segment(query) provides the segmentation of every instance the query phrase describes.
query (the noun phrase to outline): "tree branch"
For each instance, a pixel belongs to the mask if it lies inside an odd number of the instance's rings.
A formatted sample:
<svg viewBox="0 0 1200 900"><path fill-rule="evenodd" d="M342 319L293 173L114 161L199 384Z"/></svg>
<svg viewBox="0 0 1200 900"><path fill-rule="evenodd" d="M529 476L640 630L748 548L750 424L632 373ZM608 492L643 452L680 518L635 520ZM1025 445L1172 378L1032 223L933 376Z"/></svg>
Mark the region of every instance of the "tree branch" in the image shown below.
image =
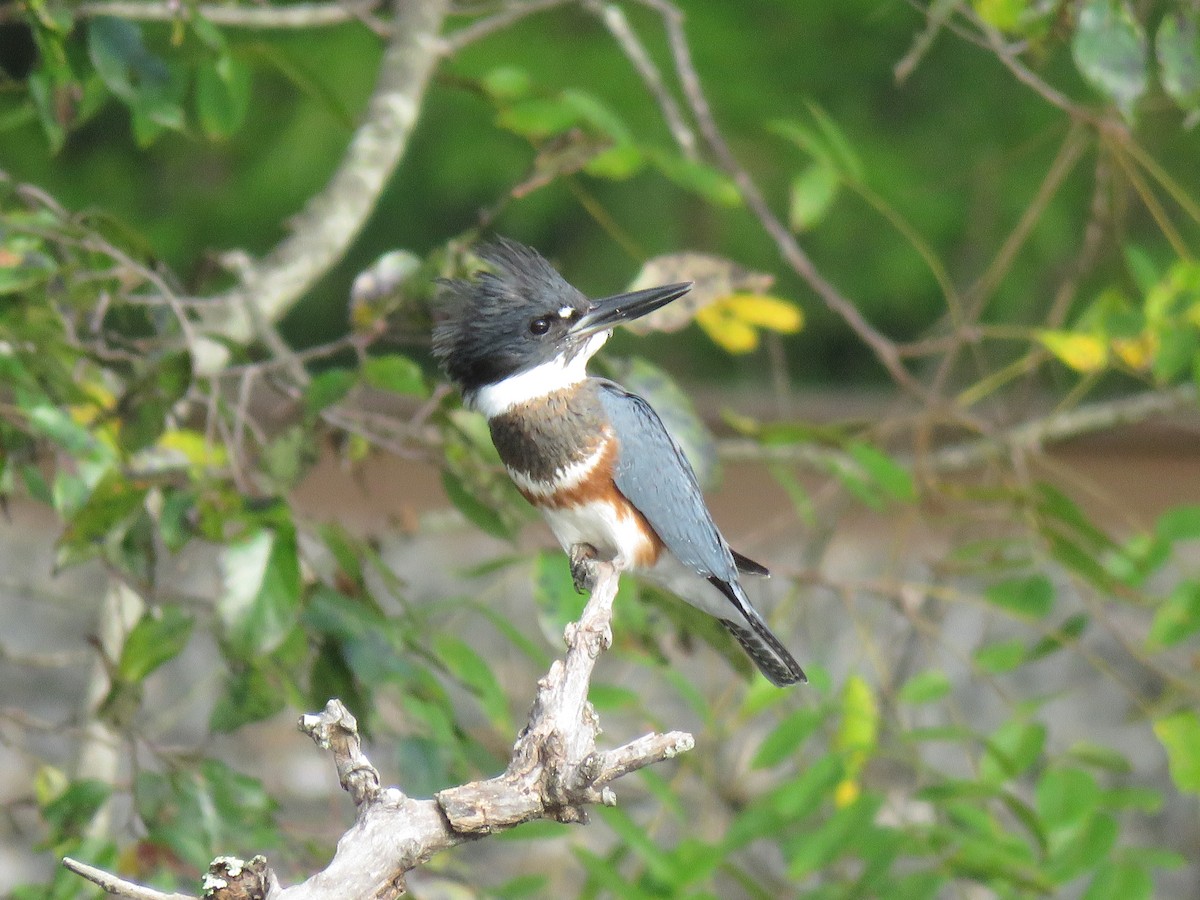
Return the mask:
<svg viewBox="0 0 1200 900"><path fill-rule="evenodd" d="M444 790L433 799L409 799L396 787L382 789L378 772L363 753L355 719L339 700L331 700L322 713L302 717L298 726L332 754L341 784L360 809L355 824L340 838L334 858L326 869L296 886L282 889L260 856L246 863L225 856L214 861L205 880L205 896L218 900L255 896L270 900L347 900L351 898L396 898L406 893L405 875L437 853L461 843L543 817L563 822L585 822L587 804L617 802L609 783L624 775L691 749L695 743L688 733L648 734L611 751L598 751L594 743L600 731L598 718L586 697L597 658L611 643L612 604L618 588L619 570L613 563L588 563L592 593L579 621L566 627L567 652L540 681L527 724L518 736L509 765L501 776ZM64 859L64 865L115 896L144 900L192 900L184 895L162 893L121 879L75 860Z"/></svg>
<svg viewBox="0 0 1200 900"><path fill-rule="evenodd" d="M195 5L178 2L142 2L138 0L93 0L74 7L73 14L79 18L112 17L135 21L172 22L198 16L216 25L254 29L298 29L329 26L360 20L379 6L379 0L344 0L340 2L306 3L283 6L265 5L199 4Z"/></svg>
<svg viewBox="0 0 1200 900"><path fill-rule="evenodd" d="M247 266L240 274L238 286L206 303L202 320L204 332L243 344L264 331L266 325L278 321L342 256L363 227L402 156L417 117L428 81L441 52L439 36L450 0L422 0L418 2L395 1L396 11L391 38L381 61L378 79L363 122L351 139L339 167L322 191L315 195L293 221L292 232L265 257Z"/></svg>

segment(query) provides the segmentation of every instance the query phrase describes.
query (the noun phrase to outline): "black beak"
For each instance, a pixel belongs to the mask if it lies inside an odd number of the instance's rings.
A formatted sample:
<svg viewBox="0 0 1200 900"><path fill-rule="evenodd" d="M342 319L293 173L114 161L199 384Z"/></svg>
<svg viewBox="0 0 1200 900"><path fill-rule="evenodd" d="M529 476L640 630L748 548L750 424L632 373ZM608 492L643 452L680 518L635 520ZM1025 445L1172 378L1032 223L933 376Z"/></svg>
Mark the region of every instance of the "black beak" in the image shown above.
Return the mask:
<svg viewBox="0 0 1200 900"><path fill-rule="evenodd" d="M591 308L574 323L569 331L572 338L581 339L612 328L619 324L635 320L660 308L688 292L692 286L692 281L651 288L617 295L592 301Z"/></svg>

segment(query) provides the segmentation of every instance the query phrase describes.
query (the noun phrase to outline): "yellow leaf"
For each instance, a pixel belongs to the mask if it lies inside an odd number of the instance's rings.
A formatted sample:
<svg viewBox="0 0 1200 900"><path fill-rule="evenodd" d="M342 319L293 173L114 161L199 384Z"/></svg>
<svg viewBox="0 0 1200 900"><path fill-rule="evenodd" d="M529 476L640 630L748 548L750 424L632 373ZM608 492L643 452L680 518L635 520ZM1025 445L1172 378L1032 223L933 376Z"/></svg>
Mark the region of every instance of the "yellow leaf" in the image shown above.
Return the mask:
<svg viewBox="0 0 1200 900"><path fill-rule="evenodd" d="M1100 336L1062 331L1045 330L1038 333L1038 340L1063 363L1073 370L1087 374L1098 372L1108 365L1108 345Z"/></svg>
<svg viewBox="0 0 1200 900"><path fill-rule="evenodd" d="M871 686L861 676L853 675L845 682L841 699L841 721L834 739L834 747L845 754L847 776L849 781L857 777L876 746L879 728L879 709Z"/></svg>
<svg viewBox="0 0 1200 900"><path fill-rule="evenodd" d="M741 354L750 352L758 347L759 339L755 329L741 320L733 318L717 306L711 306L696 312L695 320L711 339L730 353Z"/></svg>
<svg viewBox="0 0 1200 900"><path fill-rule="evenodd" d="M200 470L220 467L226 464L228 460L227 454L223 445L211 443L202 433L188 429L173 429L163 432L157 443L158 449L180 453L193 469Z"/></svg>
<svg viewBox="0 0 1200 900"><path fill-rule="evenodd" d="M794 304L773 296L758 294L732 294L718 301L717 305L734 317L750 325L788 334L795 333L801 330L804 320L803 313Z"/></svg>
<svg viewBox="0 0 1200 900"><path fill-rule="evenodd" d="M1112 348L1117 357L1127 366L1132 369L1141 371L1148 370L1160 346L1159 334L1147 331L1134 338L1113 339Z"/></svg>
<svg viewBox="0 0 1200 900"><path fill-rule="evenodd" d="M839 783L835 789L833 801L838 809L849 806L857 800L861 792L860 786L857 781L850 779L845 779Z"/></svg>

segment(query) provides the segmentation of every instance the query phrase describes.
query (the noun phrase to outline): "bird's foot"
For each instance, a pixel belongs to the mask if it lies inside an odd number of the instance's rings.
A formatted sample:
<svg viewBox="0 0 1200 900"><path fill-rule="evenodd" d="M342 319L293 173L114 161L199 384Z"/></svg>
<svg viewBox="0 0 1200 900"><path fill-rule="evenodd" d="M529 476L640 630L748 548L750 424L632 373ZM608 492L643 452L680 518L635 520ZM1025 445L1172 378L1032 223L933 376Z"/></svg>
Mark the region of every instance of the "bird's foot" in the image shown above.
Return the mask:
<svg viewBox="0 0 1200 900"><path fill-rule="evenodd" d="M574 586L577 593L582 594L590 591L596 577L595 566L598 556L598 552L592 545L584 543L576 543L571 548L569 554L571 572Z"/></svg>

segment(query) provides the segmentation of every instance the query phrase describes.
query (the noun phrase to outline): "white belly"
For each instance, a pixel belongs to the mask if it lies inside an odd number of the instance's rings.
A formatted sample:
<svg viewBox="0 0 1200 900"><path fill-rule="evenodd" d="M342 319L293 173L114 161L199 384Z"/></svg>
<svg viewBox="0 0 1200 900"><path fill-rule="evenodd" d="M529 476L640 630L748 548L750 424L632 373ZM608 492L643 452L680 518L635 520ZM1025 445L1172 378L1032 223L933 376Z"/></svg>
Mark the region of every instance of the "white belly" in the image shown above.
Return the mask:
<svg viewBox="0 0 1200 900"><path fill-rule="evenodd" d="M602 559L622 560L627 566L632 566L652 552L651 545L635 516L622 513L608 502L593 502L576 507L555 509L545 508L541 510L552 532L564 550L569 553L572 546L581 543L593 545Z"/></svg>

